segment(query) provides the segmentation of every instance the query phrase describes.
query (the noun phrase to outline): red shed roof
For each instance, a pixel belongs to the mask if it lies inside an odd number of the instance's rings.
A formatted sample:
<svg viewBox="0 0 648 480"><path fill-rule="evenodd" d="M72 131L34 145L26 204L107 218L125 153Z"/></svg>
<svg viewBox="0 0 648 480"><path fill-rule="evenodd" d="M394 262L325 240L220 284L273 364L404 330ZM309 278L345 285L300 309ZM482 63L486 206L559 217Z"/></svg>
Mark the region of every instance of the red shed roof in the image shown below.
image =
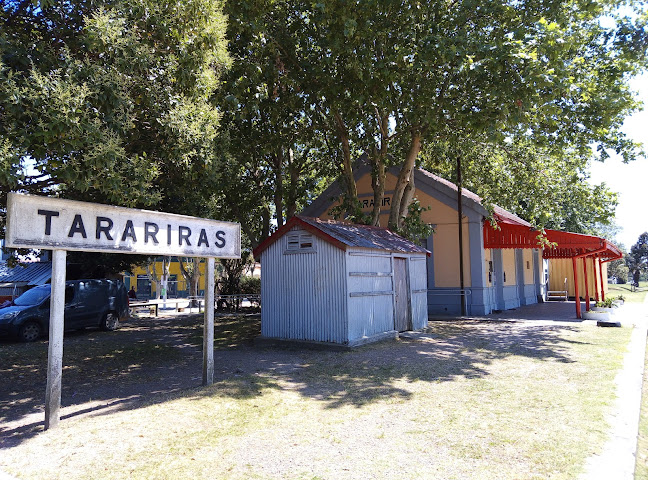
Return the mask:
<svg viewBox="0 0 648 480"><path fill-rule="evenodd" d="M391 252L414 253L424 253L429 256L429 251L394 233L386 228L346 223L342 222L302 216L294 216L288 222L260 244L253 252L255 258L259 258L260 254L281 237L296 226L308 231L339 248L345 250L350 247L378 249Z"/></svg>

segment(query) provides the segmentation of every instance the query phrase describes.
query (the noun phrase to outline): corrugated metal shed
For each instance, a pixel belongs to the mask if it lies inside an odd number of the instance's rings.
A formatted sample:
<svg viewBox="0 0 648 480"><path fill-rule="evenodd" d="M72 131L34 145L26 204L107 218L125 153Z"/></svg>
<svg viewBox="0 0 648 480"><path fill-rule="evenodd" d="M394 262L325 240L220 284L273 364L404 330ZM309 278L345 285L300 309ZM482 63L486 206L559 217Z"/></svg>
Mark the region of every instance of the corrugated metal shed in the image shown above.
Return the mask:
<svg viewBox="0 0 648 480"><path fill-rule="evenodd" d="M50 280L52 268L51 262L36 262L32 263L22 264L12 268L4 264L0 264L0 283L7 283L18 284L28 286L34 286L46 283Z"/></svg>
<svg viewBox="0 0 648 480"><path fill-rule="evenodd" d="M427 324L427 311L426 307L427 281L425 262L428 251L386 229L304 217L294 217L254 251L255 257L260 258L262 267L261 284L262 309L261 320L262 340L294 341L352 347L384 338L394 338L401 331L424 328Z"/></svg>
<svg viewBox="0 0 648 480"><path fill-rule="evenodd" d="M51 270L52 272L51 262L35 262L18 265L12 268L5 263L0 264L0 300L12 300L34 286L47 283L51 278Z"/></svg>

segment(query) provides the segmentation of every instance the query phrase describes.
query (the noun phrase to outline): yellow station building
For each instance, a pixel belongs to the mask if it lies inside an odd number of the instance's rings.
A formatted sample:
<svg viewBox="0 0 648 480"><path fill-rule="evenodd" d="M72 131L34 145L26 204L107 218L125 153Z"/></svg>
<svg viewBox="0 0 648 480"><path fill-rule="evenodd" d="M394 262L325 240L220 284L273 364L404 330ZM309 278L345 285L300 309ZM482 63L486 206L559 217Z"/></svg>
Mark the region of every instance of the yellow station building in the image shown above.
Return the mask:
<svg viewBox="0 0 648 480"><path fill-rule="evenodd" d="M156 284L150 280L145 267L135 267L132 271L124 273L124 282L127 288L135 287L138 298L142 300L157 298ZM169 266L169 278L167 296L169 298L187 298L190 294L184 278L181 272L178 259L175 257L171 257L167 259ZM205 263L201 262L199 266L201 273L198 288L198 295L203 296L205 287ZM160 257L155 260L155 270L160 277L163 272L163 259Z"/></svg>
<svg viewBox="0 0 648 480"><path fill-rule="evenodd" d="M539 248L537 238L538 232L525 220L499 207L494 208L494 217L499 227L498 231L492 228L486 208L482 205L480 197L466 189L462 189L461 201L462 207L464 290L460 288L459 248L458 189L455 184L422 169L416 169L414 175L415 195L423 208L430 207L422 213L422 221L433 226L434 233L423 241L423 246L433 254L427 259L428 309L429 314L460 314L462 300L467 315L485 315L494 311L510 309L546 300L550 290L564 290L566 277L569 296L575 296L574 279L577 278L579 296L585 297L584 292L597 299L600 291L603 296L607 287L607 270L605 262L620 255L620 251L602 238L552 231L546 233L561 241L557 249L550 250ZM343 192L336 181L301 214L330 220L330 209L340 203L334 200ZM356 169L355 176L359 198L365 211L369 213L373 208L373 196L370 167L365 164ZM391 201L399 171L394 168L387 172L384 199L381 208L381 225L387 225Z"/></svg>

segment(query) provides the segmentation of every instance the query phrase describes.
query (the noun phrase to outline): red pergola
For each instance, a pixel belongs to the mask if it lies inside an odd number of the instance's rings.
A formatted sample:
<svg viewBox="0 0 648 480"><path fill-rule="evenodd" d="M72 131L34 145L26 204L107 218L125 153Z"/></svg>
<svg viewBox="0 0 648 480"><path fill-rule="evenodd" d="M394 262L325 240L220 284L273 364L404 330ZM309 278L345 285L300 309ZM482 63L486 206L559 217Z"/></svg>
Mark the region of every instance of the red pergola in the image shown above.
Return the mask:
<svg viewBox="0 0 648 480"><path fill-rule="evenodd" d="M496 216L497 228L487 222L483 226L484 248L500 249L509 248L542 248L544 259L566 259L571 258L573 264L577 319L581 317L581 309L578 282L577 259L583 259L583 268L585 289L586 309L590 309L590 300L587 269L587 259L591 258L594 262L598 261L599 269L601 300L604 300L603 278L601 266L602 263L622 258L623 254L615 245L600 237L547 229L542 232L537 230L527 223L518 218L505 218ZM595 286L595 299L599 300L599 278L594 274Z"/></svg>

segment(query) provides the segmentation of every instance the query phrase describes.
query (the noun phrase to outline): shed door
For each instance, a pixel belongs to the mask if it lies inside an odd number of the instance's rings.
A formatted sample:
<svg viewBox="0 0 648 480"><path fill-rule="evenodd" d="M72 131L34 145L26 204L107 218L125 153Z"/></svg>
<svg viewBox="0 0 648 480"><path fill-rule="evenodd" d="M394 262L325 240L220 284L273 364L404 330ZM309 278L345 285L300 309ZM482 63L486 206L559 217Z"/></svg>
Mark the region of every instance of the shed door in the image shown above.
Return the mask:
<svg viewBox="0 0 648 480"><path fill-rule="evenodd" d="M394 318L395 324L395 330L400 332L412 329L411 325L410 306L407 260L404 258L394 258L394 281L395 303L395 314Z"/></svg>

